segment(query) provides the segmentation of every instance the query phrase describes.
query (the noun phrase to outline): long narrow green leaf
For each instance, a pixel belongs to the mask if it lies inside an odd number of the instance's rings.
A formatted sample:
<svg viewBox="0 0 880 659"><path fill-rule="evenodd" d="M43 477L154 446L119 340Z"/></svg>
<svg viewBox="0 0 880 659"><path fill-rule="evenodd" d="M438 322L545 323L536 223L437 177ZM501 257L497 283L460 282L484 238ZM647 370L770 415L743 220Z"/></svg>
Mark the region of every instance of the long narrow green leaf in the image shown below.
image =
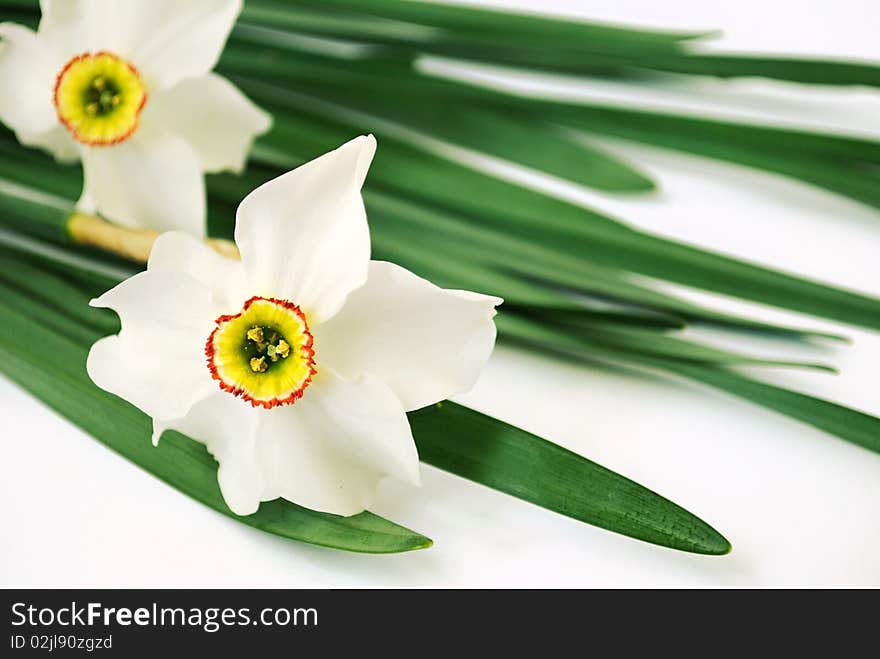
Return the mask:
<svg viewBox="0 0 880 659"><path fill-rule="evenodd" d="M573 141L559 132L557 128L539 121L527 121L511 112L507 114L470 107L441 106L434 103L420 103L416 100L394 107L356 94L325 90L321 97L366 112L380 112L382 117L462 147L482 152L584 186L609 192L628 193L651 191L656 187L650 178L630 164L602 149Z"/></svg>
<svg viewBox="0 0 880 659"><path fill-rule="evenodd" d="M341 99L344 104L363 107L406 124L425 125L417 116L408 116L401 108L443 107L445 112L455 111L464 116L495 116L500 121L510 121L511 114L525 125L541 127L550 119L588 131L631 139L779 173L876 206L878 175L861 164L880 162L880 141L846 136L636 110L620 106L557 102L506 93L450 79L424 76L413 70L411 62L365 57L354 61L306 53L286 45L283 49L246 43L228 51L221 65L234 75L276 81L296 89L311 89L320 96ZM463 142L456 125L445 127L447 117L441 113L430 121L434 133L447 132L446 139ZM539 158L525 153L533 166L558 175ZM524 155L515 153L511 160L520 162ZM578 177L577 171L571 171L562 178ZM394 71L391 77L382 71L390 68ZM381 102L393 98L394 104Z"/></svg>
<svg viewBox="0 0 880 659"><path fill-rule="evenodd" d="M613 75L623 77L655 71L723 77L757 76L812 84L880 86L880 67L869 63L837 60L693 53L684 48L687 42L707 34L665 32L544 17L539 15L421 2L377 0L302 0L294 5L278 0L247 0L242 21L282 28L298 33L398 47L461 58L576 74ZM5 19L35 27L39 17L37 0L1 0Z"/></svg>
<svg viewBox="0 0 880 659"><path fill-rule="evenodd" d="M582 164L561 166L567 153L577 156L559 135L547 131L547 117L585 130L625 137L771 171L801 180L871 205L880 203L878 176L859 164L859 159L876 163L880 156L880 142L843 136L631 110L624 107L550 102L507 94L450 80L429 79L412 70L410 65L365 59L344 62L294 50L252 47L240 55L228 53L225 65L248 77L284 81L317 95L426 132L458 144L469 146L585 185L606 189L630 189L627 180L639 185L617 162L590 154L582 155ZM390 80L381 70L393 66L396 73ZM594 176L595 162L604 166ZM492 135L503 131L504 140ZM530 143L540 136L538 147Z"/></svg>
<svg viewBox="0 0 880 659"><path fill-rule="evenodd" d="M575 330L586 340L637 354L653 354L687 362L695 362L719 365L755 365L789 367L813 369L835 374L839 372L833 367L822 363L761 358L746 354L721 349L691 340L686 340L642 328L606 327L599 325L588 325L581 322Z"/></svg>
<svg viewBox="0 0 880 659"><path fill-rule="evenodd" d="M46 326L56 332L64 335L73 340L89 342L94 340L94 329L80 324L74 319L59 313L47 314L43 320ZM33 309L33 299L21 292L13 285L0 279L0 301L8 308L23 315L30 313Z"/></svg>
<svg viewBox="0 0 880 659"><path fill-rule="evenodd" d="M792 334L805 334L802 330L773 327L744 318L718 313L658 292L628 284L626 293L607 288L609 272L599 267L594 258L585 258L585 252L568 255L564 252L581 243L569 235L579 216L587 222L600 217L602 234L639 236L624 226L567 203L451 163L446 163L416 150L403 154L402 148L392 140L383 139L383 149L370 175L382 187L411 198L409 218L415 220L429 213L433 218L433 230L437 229L441 212L456 214L475 231L481 226L483 232L491 237L492 249L483 249L483 259L499 258L499 251L515 237L523 244L542 248L543 253L555 254L552 258L542 259L516 257L508 267L534 277L543 267L553 269L542 278L552 283L594 293L622 295L630 302L644 304L691 319L743 328ZM293 166L293 159L284 157L277 140L269 153L257 145L256 156L280 166ZM212 188L215 194L233 194L235 182L223 176ZM370 192L376 183L371 183L365 191L375 205L379 199ZM385 224L376 222L374 236L381 236ZM320 131L303 128L303 136L321 135ZM601 246L585 250L590 257L598 256ZM468 248L464 241L455 250ZM613 267L618 267L613 258L607 261ZM398 198L395 203L399 207L404 201ZM528 214L531 207L535 209L534 216ZM613 282L615 288L624 282ZM244 190L248 183L239 183Z"/></svg>
<svg viewBox="0 0 880 659"><path fill-rule="evenodd" d="M809 84L880 86L880 69L877 65L864 62L803 57L797 58L754 55L708 54L688 53L687 57L655 58L645 58L640 66L659 71L730 78L741 77L762 77Z"/></svg>
<svg viewBox="0 0 880 659"><path fill-rule="evenodd" d="M880 329L880 300L868 295L832 286L761 266L642 233L637 241L613 240L594 241L585 238L579 246L559 240L556 246L576 255L590 254L599 263L608 263L646 275L706 290L739 297L769 305L874 329Z"/></svg>
<svg viewBox="0 0 880 659"><path fill-rule="evenodd" d="M647 489L569 451L531 434L453 403L446 402L409 415L422 460L442 469L584 522L646 541L686 551L705 554L725 554L731 549L728 541L715 530L680 507L660 497ZM449 442L449 429L454 429L469 441Z"/></svg>
<svg viewBox="0 0 880 659"><path fill-rule="evenodd" d="M685 48L690 40L708 35L660 32L506 11L402 0L305 0L296 8L277 0L250 0L242 19L306 33L408 47L429 53L566 73L627 75L630 69L728 77L757 76L804 83L836 85L880 85L880 67L869 63L818 59L694 53Z"/></svg>
<svg viewBox="0 0 880 659"><path fill-rule="evenodd" d="M399 263L448 288L462 288L491 291L505 299L508 304L533 306L539 309L568 310L584 309L584 303L558 291L564 287L597 297L600 303L610 303L639 308L648 313L670 314L679 318L718 324L752 332L775 334L792 338L819 338L843 340L840 336L811 330L774 325L709 310L633 282L626 272L596 265L587 260L544 248L538 239L530 240L486 229L469 222L453 220L450 214L371 188L363 191L373 226L374 257ZM209 189L217 196L229 195L236 200L235 183L226 176L209 182ZM430 237L432 251L420 248L426 237ZM250 189L262 182L259 178L252 183L241 184L243 188Z"/></svg>
<svg viewBox="0 0 880 659"><path fill-rule="evenodd" d="M793 336L811 334L802 330L778 327L715 312L631 282L612 259L607 267L585 260L580 254L564 255L570 240L561 238L567 224L558 226L558 235L522 213L522 206L508 206L507 201L526 194L525 201L544 205L552 217L561 217L566 210L582 214L600 236L609 235L613 240L638 234L610 220L562 202L398 144L393 139L383 143L383 151L374 168L380 187L386 180L398 185L406 181L407 172L424 160L430 167L424 171L429 180L447 180L450 191L481 183L482 193L475 192L472 198L497 199L501 205L486 207L504 213L500 224L483 220L489 227L472 222L483 215L455 213L448 196L437 200L441 204L434 210L399 197L399 193L374 192L372 183L365 193L374 221L374 239L383 250L393 241L398 244L387 252L399 257L401 248L410 254L403 259L418 258L423 237L410 235L413 245L402 245L391 233L399 234L401 223L417 223L433 234L442 230L449 239L436 238L436 246L445 245L445 250L422 251L422 255L439 263L439 268L459 280L455 286L496 291L516 303L558 307L571 306L564 296L526 281L530 276L542 279L552 286L563 286L599 295L612 296L625 303L644 305L651 309L687 318L759 331L769 331ZM13 224L26 231L36 230L39 235L63 236L63 214L55 214L56 197L46 202L29 187L18 184L19 197L0 196L0 208L18 219ZM269 170L257 176L237 177L225 176L208 179L212 197L210 224L215 233L218 229L213 210L215 196L237 204L249 191L279 172ZM9 172L32 186L45 186L49 183L36 171L21 167ZM292 167L307 158L285 152L270 157L279 166ZM225 229L219 234L231 236L234 207L224 209ZM71 177L72 170L53 170L53 181L64 175ZM27 215L18 215L20 197L26 198ZM304 130L305 139L314 140L321 130ZM554 249L545 245L553 236L563 247ZM404 189L412 197L419 192L414 184ZM455 256L469 253L469 263ZM0 156L0 169L8 161ZM37 221L29 222L30 216L37 214ZM595 250L595 257L602 257L601 250ZM458 262L459 271L449 267ZM46 232L41 228L50 219ZM486 260L495 271L486 269ZM505 226L512 219L516 226ZM508 273L519 271L517 278Z"/></svg>
<svg viewBox="0 0 880 659"><path fill-rule="evenodd" d="M472 104L452 103L409 96L398 99L405 102L390 104L374 94L319 80L306 82L298 72L296 88L360 111L381 115L382 118L471 150L475 150L585 186L609 192L627 193L644 192L655 189L653 181L636 167L603 149L570 139L555 126L511 110L505 112ZM270 80L291 71L288 66L267 70L259 58L244 57L236 72L253 77L265 77L268 70Z"/></svg>
<svg viewBox="0 0 880 659"><path fill-rule="evenodd" d="M56 242L66 242L67 236L63 228L74 207L73 202L60 196L38 191L23 185L16 181L4 178L0 172L0 226L5 226L11 229L17 229L24 226L29 233ZM11 163L4 159L0 159L0 170ZM19 176L26 174L20 170Z"/></svg>
<svg viewBox="0 0 880 659"><path fill-rule="evenodd" d="M259 142L276 156L307 157L358 132L367 130L381 136L382 148L371 170L371 182L381 184L417 199L429 199L434 206L467 211L470 216L497 215L509 218L509 222L543 226L550 230L569 230L573 227L586 225L596 232L632 233L631 229L614 219L532 189L506 181L400 140L366 121L347 114L338 106L272 85L236 78L236 82L251 96L270 109L277 120L273 131ZM272 158L258 149L254 154L257 159Z"/></svg>
<svg viewBox="0 0 880 659"><path fill-rule="evenodd" d="M368 59L345 62L292 50L252 47L242 53L228 53L223 64L235 75L273 81L353 106L386 120L390 119L459 144L465 144L560 177L595 187L613 189L620 175L619 164L607 161L608 173L591 181L590 169L557 166L553 148L521 149L504 145L529 140L492 140L468 135L468 122L506 124L517 133L522 125L546 135L548 119L583 131L615 136L735 163L787 176L876 207L880 202L880 175L872 165L880 162L880 142L849 136L635 110L620 106L555 102L509 94L448 79L430 78L412 70L410 63ZM468 118L461 126L448 120L454 114ZM381 70L392 66L395 74L389 79ZM558 142L560 136L550 133L547 141ZM560 154L571 148L559 147Z"/></svg>
<svg viewBox="0 0 880 659"><path fill-rule="evenodd" d="M720 390L782 414L880 454L880 418L828 401L806 394L757 381L729 370L708 368L697 364L669 363L657 364L660 368Z"/></svg>
<svg viewBox="0 0 880 659"><path fill-rule="evenodd" d="M439 204L453 212L458 211L496 231L519 235L526 240L535 241L583 260L587 256L594 262L713 291L872 328L880 328L880 300L853 292L839 289L630 229L611 219L542 194L463 167L413 148L413 156L405 159L391 156L378 158L372 173L377 181L424 202ZM282 90L274 90L275 102L286 100L302 112L301 99ZM259 95L267 86L251 86L249 90ZM283 149L283 142L275 139L274 148ZM384 136L383 146L395 140Z"/></svg>
<svg viewBox="0 0 880 659"><path fill-rule="evenodd" d="M61 277L79 291L90 291L103 292L116 285L120 280L136 274L141 268L129 264L123 268L116 267L114 261L107 263L93 255L86 257L77 253L77 246L67 243L62 246L43 243L32 239L27 233L4 235L0 231L0 256L8 255L13 259L25 262L39 269L39 271L56 278ZM71 302L64 305L71 307L75 304Z"/></svg>
<svg viewBox="0 0 880 659"><path fill-rule="evenodd" d="M684 330L688 324L682 319L673 315L628 308L611 306L597 309L593 308L580 308L576 310L561 309L543 310L528 306L524 307L509 303L505 301L504 308L505 312L518 315L527 316L535 315L540 318L542 312L550 314L556 323L590 327L601 326L605 325L649 329L661 331Z"/></svg>
<svg viewBox="0 0 880 659"><path fill-rule="evenodd" d="M621 28L541 16L433 3L423 3L392 0L303 0L299 5L318 8L327 16L344 15L362 20L371 16L396 22L401 29L389 37L413 43L436 42L448 37L506 44L521 48L554 46L577 52L618 52L663 53L676 52L679 42L694 38L700 35ZM298 28L297 24L286 17L296 14L289 11L289 3L272 0L250 0L243 15L243 19L264 18L287 27ZM337 32L333 36L356 37L360 35ZM417 25L431 30L416 30ZM405 31L406 24L412 27Z"/></svg>
<svg viewBox="0 0 880 659"><path fill-rule="evenodd" d="M522 343L546 345L560 351L565 351L579 357L599 356L618 360L639 362L645 357L664 359L677 362L716 365L756 365L772 367L793 367L819 370L831 373L837 372L826 364L787 360L767 359L722 349L641 328L563 323L553 323L553 312L534 312L528 315L502 314L496 320L503 337Z"/></svg>
<svg viewBox="0 0 880 659"><path fill-rule="evenodd" d="M794 337L820 336L840 340L839 336L802 329L773 325L708 310L633 281L631 275L610 262L604 267L582 257L551 249L542 244L538 235L527 237L491 230L463 219L457 219L450 213L430 208L385 192L368 189L363 193L372 216L378 222L380 241L393 233L402 244L393 253L407 261L416 261L420 268L446 272L446 277L456 278L455 287L467 287L471 281L468 273L470 264L482 262L503 272L518 274L523 281L541 281L547 287L570 289L663 313L670 313L685 319L700 320L758 332L774 333ZM420 236L431 236L432 243L443 255L442 260L418 248ZM464 271L459 275L455 269L460 267Z"/></svg>
<svg viewBox="0 0 880 659"><path fill-rule="evenodd" d="M53 306L73 320L81 322L104 333L114 333L119 331L118 321L113 313L105 309L98 309L83 304L83 292L65 279L48 272L43 268L37 268L10 248L0 245L0 263L4 264L0 272L0 281L14 286L17 291L30 297L39 299Z"/></svg>
<svg viewBox="0 0 880 659"><path fill-rule="evenodd" d="M535 111L543 120L549 119L594 134L603 134L735 163L780 174L821 187L872 206L880 206L880 174L868 168L867 163L880 163L880 142L866 139L798 130L754 125L741 122L716 120L600 105L544 103L537 101Z"/></svg>
<svg viewBox="0 0 880 659"><path fill-rule="evenodd" d="M619 349L609 345L592 344L572 335L562 336L551 327L509 316L499 318L499 323L505 323L508 335L531 347L543 349L549 353L587 362L598 361L616 363L626 362L631 365L647 367L700 382L807 424L868 449L880 453L880 418L819 398L761 382L715 365L700 364L680 359L666 359Z"/></svg>

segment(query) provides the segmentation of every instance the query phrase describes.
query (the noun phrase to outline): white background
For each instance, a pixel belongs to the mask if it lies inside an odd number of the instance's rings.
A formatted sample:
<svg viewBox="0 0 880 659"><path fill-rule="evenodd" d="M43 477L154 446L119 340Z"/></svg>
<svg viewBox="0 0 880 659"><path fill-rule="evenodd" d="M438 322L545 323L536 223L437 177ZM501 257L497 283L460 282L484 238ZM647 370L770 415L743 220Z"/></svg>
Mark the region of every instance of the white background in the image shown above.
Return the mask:
<svg viewBox="0 0 880 659"><path fill-rule="evenodd" d="M0 455L0 500L4 509L0 549L0 586L201 585L323 587L430 586L880 586L880 456L748 404L685 384L563 364L500 347L477 387L461 401L551 439L655 489L711 522L733 542L734 552L726 557L699 557L658 548L584 525L426 466L421 490L386 483L373 510L434 538L434 548L404 555L364 556L314 548L263 534L208 510L137 469L44 408L8 382L0 379L0 416L5 430ZM626 201L554 185L555 190L621 216L650 230L874 294L880 293L880 213L780 178L694 158L604 141L605 145L649 169L664 187L661 195ZM591 18L674 28L725 30L714 49L847 56L880 61L880 9L875 0L706 2L499 0L490 4L537 8ZM754 82L708 82L696 92L685 87L633 95L616 85L547 83L530 78L526 84L561 93L623 98L636 105L686 108L698 113L719 112L721 105L741 116L771 116L788 123L831 126L880 138L880 94L861 90L811 90ZM880 415L880 335L701 295L727 309L844 332L855 338L854 346L817 353L842 367L843 376L761 372L764 376ZM758 352L806 354L777 344L749 343Z"/></svg>

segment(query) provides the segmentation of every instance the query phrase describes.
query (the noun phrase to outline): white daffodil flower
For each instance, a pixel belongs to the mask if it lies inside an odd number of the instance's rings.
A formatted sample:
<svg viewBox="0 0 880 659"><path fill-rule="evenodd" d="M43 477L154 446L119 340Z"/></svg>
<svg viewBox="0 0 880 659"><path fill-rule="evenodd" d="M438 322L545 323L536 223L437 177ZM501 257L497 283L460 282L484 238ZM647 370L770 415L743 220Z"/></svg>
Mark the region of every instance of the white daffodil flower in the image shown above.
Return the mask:
<svg viewBox="0 0 880 659"><path fill-rule="evenodd" d="M165 429L175 429L204 443L220 464L218 478L227 505L240 516L255 512L260 502L282 497L305 507L347 516L366 509L380 479L389 475L417 485L419 479L417 452L405 412L435 403L471 387L490 355L497 335L493 319L500 299L463 291L444 290L392 263L370 260L370 237L360 190L377 146L373 137L361 137L258 188L238 208L235 237L242 261L224 258L189 235L172 231L157 238L147 268L92 302L94 306L112 308L121 316L121 333L99 340L90 351L87 368L95 384L131 402L154 419L154 443Z"/></svg>
<svg viewBox="0 0 880 659"><path fill-rule="evenodd" d="M243 4L238 0L40 0L42 16L37 33L15 23L0 23L0 120L12 129L21 143L46 149L61 161L83 161L84 191L79 207L127 226L164 230L179 229L201 237L205 232L205 196L203 172L242 169L252 138L268 129L271 119L225 79L211 72Z"/></svg>

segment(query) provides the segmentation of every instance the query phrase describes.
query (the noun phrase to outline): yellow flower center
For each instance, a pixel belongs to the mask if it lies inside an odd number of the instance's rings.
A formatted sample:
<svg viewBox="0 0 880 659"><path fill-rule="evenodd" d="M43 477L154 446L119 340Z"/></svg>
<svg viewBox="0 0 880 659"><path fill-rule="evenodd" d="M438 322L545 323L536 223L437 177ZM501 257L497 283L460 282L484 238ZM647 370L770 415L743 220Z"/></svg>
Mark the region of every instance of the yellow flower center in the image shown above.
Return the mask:
<svg viewBox="0 0 880 659"><path fill-rule="evenodd" d="M132 135L138 126L139 115L147 100L147 94L136 69L126 61L111 53L104 51L79 55L68 62L57 77L54 96L54 102L59 119L77 141L90 146L103 146L121 143Z"/></svg>
<svg viewBox="0 0 880 659"><path fill-rule="evenodd" d="M216 327L208 339L205 350L209 369L224 391L248 401L254 406L268 408L296 402L302 395L316 373L314 359L313 338L309 330L305 315L299 307L290 302L272 298L254 297L247 301L238 314L222 316L215 320Z"/></svg>

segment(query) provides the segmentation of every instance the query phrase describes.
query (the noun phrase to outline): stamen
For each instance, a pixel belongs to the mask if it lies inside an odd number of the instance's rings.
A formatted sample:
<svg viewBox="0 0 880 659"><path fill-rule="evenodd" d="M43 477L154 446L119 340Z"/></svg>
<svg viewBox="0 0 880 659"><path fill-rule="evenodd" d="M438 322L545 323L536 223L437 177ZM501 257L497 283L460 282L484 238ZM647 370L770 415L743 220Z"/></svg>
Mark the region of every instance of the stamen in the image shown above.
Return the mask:
<svg viewBox="0 0 880 659"><path fill-rule="evenodd" d="M295 305L284 300L256 297L248 301L239 314L219 317L206 345L209 369L223 390L245 399L253 405L268 408L284 404L292 404L301 397L315 375L313 342L304 313Z"/></svg>
<svg viewBox="0 0 880 659"><path fill-rule="evenodd" d="M125 140L137 129L140 113L146 102L147 94L136 69L124 60L109 52L103 51L96 53L85 53L70 60L57 77L54 95L54 102L59 119L77 141L90 146L104 146L116 144Z"/></svg>

